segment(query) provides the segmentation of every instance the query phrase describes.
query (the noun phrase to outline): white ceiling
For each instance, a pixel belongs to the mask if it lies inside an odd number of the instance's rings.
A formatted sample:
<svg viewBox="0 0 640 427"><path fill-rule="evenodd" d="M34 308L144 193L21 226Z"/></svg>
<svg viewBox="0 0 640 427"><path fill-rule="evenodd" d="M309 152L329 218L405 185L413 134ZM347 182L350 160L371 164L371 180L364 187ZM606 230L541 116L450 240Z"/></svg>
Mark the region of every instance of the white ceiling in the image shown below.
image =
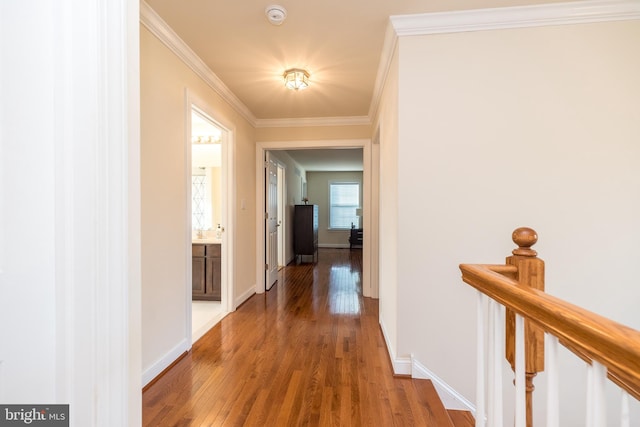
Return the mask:
<svg viewBox="0 0 640 427"><path fill-rule="evenodd" d="M369 115L387 24L391 15L398 15L532 4L552 2L556 0L326 0L319 1L299 0L235 0L146 0L148 4L201 59L258 120L308 118L365 117ZM294 67L305 68L310 72L310 87L303 91L291 91L284 87L282 76L285 69ZM275 3L285 6L288 15L283 25L275 26L269 23L265 14L265 7Z"/></svg>

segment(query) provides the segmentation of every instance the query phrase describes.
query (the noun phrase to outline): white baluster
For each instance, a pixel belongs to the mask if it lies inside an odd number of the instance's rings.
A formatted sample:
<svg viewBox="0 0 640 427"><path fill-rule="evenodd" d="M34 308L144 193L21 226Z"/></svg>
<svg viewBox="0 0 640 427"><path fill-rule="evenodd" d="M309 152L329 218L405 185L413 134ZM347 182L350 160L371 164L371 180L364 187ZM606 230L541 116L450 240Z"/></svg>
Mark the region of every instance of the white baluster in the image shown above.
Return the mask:
<svg viewBox="0 0 640 427"><path fill-rule="evenodd" d="M477 305L477 369L476 400L475 427L485 427L486 422L485 405L485 371L486 367L485 362L485 345L484 336L485 327L484 304L485 300L487 299L483 293L478 292Z"/></svg>
<svg viewBox="0 0 640 427"><path fill-rule="evenodd" d="M620 390L622 391L621 400L621 427L631 427L630 420L630 413L629 394L624 390Z"/></svg>
<svg viewBox="0 0 640 427"><path fill-rule="evenodd" d="M606 367L595 361L594 360L588 368L587 412L587 427L606 427L606 415L605 392L604 394L606 379Z"/></svg>
<svg viewBox="0 0 640 427"><path fill-rule="evenodd" d="M559 340L554 335L546 334L547 339L545 352L546 356L547 386L547 427L559 427L559 401L558 352Z"/></svg>
<svg viewBox="0 0 640 427"><path fill-rule="evenodd" d="M525 367L525 322L522 316L516 314L515 317L515 427L526 427L526 390Z"/></svg>
<svg viewBox="0 0 640 427"><path fill-rule="evenodd" d="M496 339L495 332L496 329L494 325L496 317L494 314L495 308L497 304L494 300L490 299L488 301L488 322L487 333L488 337L487 342L487 354L486 369L487 375L486 379L487 385L487 423L489 427L493 427L496 419L494 402L496 398L495 381L495 367L494 360L496 357L494 344Z"/></svg>
<svg viewBox="0 0 640 427"><path fill-rule="evenodd" d="M494 357L492 362L494 366L494 376L493 380L494 384L494 401L492 402L494 418L492 423L492 427L502 427L504 415L503 412L503 385L502 387L503 377L502 362L504 355L504 324L503 320L505 311L503 306L494 301L494 308L493 312L494 320Z"/></svg>
<svg viewBox="0 0 640 427"><path fill-rule="evenodd" d="M594 396L593 398L594 390L594 385L593 387L594 380L593 376L594 376L592 368L591 370L591 365L587 364L587 385L586 408L586 414L585 427L594 427L593 407L594 403L593 404Z"/></svg>

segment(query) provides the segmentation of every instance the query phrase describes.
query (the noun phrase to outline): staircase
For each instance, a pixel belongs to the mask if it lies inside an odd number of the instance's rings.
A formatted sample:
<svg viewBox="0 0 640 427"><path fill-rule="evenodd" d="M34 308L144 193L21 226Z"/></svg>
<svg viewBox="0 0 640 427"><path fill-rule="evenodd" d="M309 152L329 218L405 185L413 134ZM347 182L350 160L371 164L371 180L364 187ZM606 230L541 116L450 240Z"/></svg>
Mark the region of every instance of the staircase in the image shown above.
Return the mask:
<svg viewBox="0 0 640 427"><path fill-rule="evenodd" d="M422 418L415 421L421 423L416 425L428 427L474 427L475 421L471 413L467 411L453 410L447 410L440 399L431 380L417 379L411 379L412 384L415 391L417 399L423 410L418 412Z"/></svg>

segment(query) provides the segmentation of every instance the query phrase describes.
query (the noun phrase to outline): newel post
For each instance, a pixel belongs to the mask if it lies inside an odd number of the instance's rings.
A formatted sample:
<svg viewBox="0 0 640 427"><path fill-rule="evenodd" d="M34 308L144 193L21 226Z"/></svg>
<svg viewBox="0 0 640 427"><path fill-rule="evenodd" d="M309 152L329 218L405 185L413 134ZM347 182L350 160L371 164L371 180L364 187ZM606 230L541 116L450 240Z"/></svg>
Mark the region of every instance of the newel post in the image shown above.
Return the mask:
<svg viewBox="0 0 640 427"><path fill-rule="evenodd" d="M515 230L512 234L512 240L519 248L512 250L513 255L506 258L506 264L517 267L516 280L521 284L544 292L544 261L537 257L537 252L531 248L538 240L537 232L530 228L523 227ZM533 380L537 373L544 371L544 334L543 330L525 320L525 363L526 385L526 413L527 427L533 427L532 414L532 397L534 389ZM506 315L506 358L515 372L515 313L507 308Z"/></svg>

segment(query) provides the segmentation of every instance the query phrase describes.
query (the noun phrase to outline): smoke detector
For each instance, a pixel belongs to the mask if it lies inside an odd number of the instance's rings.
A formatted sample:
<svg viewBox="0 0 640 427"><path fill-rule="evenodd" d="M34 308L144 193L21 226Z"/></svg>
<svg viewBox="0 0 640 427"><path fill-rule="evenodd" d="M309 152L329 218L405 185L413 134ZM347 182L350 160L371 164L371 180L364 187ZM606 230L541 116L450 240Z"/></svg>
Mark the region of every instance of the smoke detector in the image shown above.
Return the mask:
<svg viewBox="0 0 640 427"><path fill-rule="evenodd" d="M266 7L265 12L266 16L270 23L277 26L282 24L286 18L287 15L286 10L283 6L277 5L271 5Z"/></svg>

